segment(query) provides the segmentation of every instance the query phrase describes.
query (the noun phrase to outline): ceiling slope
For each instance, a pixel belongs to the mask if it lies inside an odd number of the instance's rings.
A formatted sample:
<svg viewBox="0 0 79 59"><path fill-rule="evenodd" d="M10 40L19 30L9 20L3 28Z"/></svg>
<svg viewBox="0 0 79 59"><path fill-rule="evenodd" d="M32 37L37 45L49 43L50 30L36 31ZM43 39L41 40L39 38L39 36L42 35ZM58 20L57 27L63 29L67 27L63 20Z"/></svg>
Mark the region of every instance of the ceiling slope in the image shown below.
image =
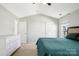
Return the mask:
<svg viewBox="0 0 79 59"><path fill-rule="evenodd" d="M40 4L36 3L38 4L28 3L2 3L1 5L3 6L8 10L18 17L23 17L37 14L43 14L57 18L63 17L64 15L68 15L67 14L72 12L78 9L79 9L79 4L77 3L52 3L51 6L49 6L46 4L38 3Z"/></svg>

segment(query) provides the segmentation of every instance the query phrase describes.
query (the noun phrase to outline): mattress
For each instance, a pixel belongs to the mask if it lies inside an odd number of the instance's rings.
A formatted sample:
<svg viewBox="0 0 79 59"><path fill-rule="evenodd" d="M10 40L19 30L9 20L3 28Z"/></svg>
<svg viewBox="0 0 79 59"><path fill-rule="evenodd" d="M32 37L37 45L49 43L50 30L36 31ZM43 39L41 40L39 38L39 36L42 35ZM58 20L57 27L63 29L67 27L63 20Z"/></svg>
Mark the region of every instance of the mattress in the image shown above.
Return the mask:
<svg viewBox="0 0 79 59"><path fill-rule="evenodd" d="M63 38L40 38L37 42L37 44L36 42L37 48L38 56L79 56L79 41L71 40Z"/></svg>

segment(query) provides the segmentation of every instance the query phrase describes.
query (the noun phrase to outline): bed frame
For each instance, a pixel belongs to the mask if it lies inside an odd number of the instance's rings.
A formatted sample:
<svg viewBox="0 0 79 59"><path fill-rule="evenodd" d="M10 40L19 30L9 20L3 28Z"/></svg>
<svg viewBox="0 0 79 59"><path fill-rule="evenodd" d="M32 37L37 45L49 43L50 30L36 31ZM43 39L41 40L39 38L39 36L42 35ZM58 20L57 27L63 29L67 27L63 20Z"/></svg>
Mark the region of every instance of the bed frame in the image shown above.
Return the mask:
<svg viewBox="0 0 79 59"><path fill-rule="evenodd" d="M79 33L79 26L71 26L73 27L68 27L67 31L67 35L69 33Z"/></svg>

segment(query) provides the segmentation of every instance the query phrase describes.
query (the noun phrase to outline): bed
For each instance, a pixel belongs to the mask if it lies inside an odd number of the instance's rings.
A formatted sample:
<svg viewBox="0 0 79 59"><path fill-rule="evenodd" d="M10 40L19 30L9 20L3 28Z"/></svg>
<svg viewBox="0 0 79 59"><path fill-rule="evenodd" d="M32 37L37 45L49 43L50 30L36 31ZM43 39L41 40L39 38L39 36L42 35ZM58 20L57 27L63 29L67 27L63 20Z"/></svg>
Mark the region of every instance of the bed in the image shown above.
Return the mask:
<svg viewBox="0 0 79 59"><path fill-rule="evenodd" d="M79 56L79 26L74 26L76 27L69 27L67 33L68 31L68 34L74 33L75 35L77 33L78 34L76 39L65 38L39 38L36 44L37 46L38 57L39 56ZM73 34L72 37L73 38Z"/></svg>

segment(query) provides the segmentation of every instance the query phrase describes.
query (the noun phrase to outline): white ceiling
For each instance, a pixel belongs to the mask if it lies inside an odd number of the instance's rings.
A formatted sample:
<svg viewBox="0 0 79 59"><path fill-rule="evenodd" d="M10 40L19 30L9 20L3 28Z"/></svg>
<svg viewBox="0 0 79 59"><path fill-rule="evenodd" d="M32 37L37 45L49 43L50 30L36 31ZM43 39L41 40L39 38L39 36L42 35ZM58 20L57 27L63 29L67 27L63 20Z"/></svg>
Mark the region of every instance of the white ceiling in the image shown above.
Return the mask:
<svg viewBox="0 0 79 59"><path fill-rule="evenodd" d="M67 14L72 12L78 9L79 9L79 4L75 3L54 3L50 6L46 5L40 5L40 12L46 15L53 16L51 17L59 18L65 15L67 15ZM61 15L58 14L63 14Z"/></svg>
<svg viewBox="0 0 79 59"><path fill-rule="evenodd" d="M41 13L39 14L43 14L57 18L59 18L63 16L76 10L79 9L79 4L77 3L52 3L52 5L50 6L46 5L48 4L43 4L39 3L39 4L25 3L2 3L1 5L3 6L11 12L18 17L22 17L27 16L38 14ZM60 14L62 15L59 15Z"/></svg>
<svg viewBox="0 0 79 59"><path fill-rule="evenodd" d="M22 17L32 15L37 14L37 12L36 12L38 8L38 3L37 5L29 3L2 3L1 5L7 9L15 15L19 17Z"/></svg>

